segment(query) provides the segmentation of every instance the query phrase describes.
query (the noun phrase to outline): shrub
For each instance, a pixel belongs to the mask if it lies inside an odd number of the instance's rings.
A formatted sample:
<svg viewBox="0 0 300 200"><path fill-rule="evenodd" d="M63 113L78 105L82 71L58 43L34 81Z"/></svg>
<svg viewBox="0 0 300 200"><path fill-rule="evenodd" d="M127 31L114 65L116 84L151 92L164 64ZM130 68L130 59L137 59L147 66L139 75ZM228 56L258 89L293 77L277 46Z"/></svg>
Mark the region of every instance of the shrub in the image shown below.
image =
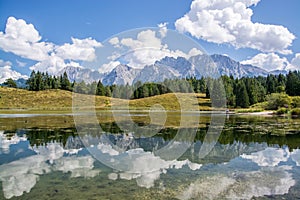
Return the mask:
<svg viewBox="0 0 300 200"><path fill-rule="evenodd" d="M277 115L281 115L286 114L288 113L288 109L286 108L279 108L276 112Z"/></svg>
<svg viewBox="0 0 300 200"><path fill-rule="evenodd" d="M293 110L292 108L291 114L294 115L300 115L300 108L294 108Z"/></svg>
<svg viewBox="0 0 300 200"><path fill-rule="evenodd" d="M292 98L292 107L295 108L300 108L300 96L296 96Z"/></svg>
<svg viewBox="0 0 300 200"><path fill-rule="evenodd" d="M289 108L291 103L291 99L287 94L283 93L272 93L272 94L267 96L267 101L266 108L264 109L271 110L276 110L281 107L288 108Z"/></svg>

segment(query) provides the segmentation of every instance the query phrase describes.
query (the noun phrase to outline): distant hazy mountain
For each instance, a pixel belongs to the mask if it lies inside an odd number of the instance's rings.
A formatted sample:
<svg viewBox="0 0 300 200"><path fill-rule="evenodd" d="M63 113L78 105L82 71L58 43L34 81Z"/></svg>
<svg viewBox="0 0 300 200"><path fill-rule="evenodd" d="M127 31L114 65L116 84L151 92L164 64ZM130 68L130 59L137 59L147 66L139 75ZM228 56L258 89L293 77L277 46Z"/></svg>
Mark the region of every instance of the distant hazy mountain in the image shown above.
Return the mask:
<svg viewBox="0 0 300 200"><path fill-rule="evenodd" d="M181 77L181 74L173 68L166 65L159 65L155 63L154 65L148 65L146 66L138 73L133 82L134 83L138 81L145 82L161 82L165 80L166 79L172 79Z"/></svg>
<svg viewBox="0 0 300 200"><path fill-rule="evenodd" d="M237 78L240 78L246 76L250 77L257 76L267 76L269 73L265 70L261 68L250 65L245 65L238 63L240 62L235 61L229 57L228 56L220 55L219 55L216 54L211 56L212 59L215 63L220 74L223 75L232 75Z"/></svg>
<svg viewBox="0 0 300 200"><path fill-rule="evenodd" d="M182 57L174 58L169 56L157 61L152 65L148 65L141 69L137 69L130 66L121 64L116 67L109 73L102 74L97 71L93 71L89 69L85 69L77 67L66 67L57 74L61 74L66 71L71 81L77 80L84 80L89 83L95 81L101 80L106 85L118 84L119 85L132 84L138 81L145 82L160 82L166 79L193 77L199 78L203 76L216 77L220 75L225 75L229 76L231 75L236 78L259 76L266 76L271 73L277 74L281 73L285 74L288 72L281 70L270 72L258 67L250 65L244 65L234 60L227 56L215 54L210 56L206 55L200 55L194 56L188 59Z"/></svg>
<svg viewBox="0 0 300 200"><path fill-rule="evenodd" d="M27 85L26 84L27 80L23 78L21 78L15 81L17 85L18 88L26 88Z"/></svg>
<svg viewBox="0 0 300 200"><path fill-rule="evenodd" d="M135 69L127 65L123 65L121 64L116 67L110 72L106 74L103 74L102 83L105 85L114 85L112 84L121 85L126 85L127 83L131 85L133 82L133 81L137 75L140 71L139 69Z"/></svg>
<svg viewBox="0 0 300 200"><path fill-rule="evenodd" d="M275 71L271 71L270 74L277 75L281 74L286 75L288 74L288 71L284 70L273 70Z"/></svg>
<svg viewBox="0 0 300 200"><path fill-rule="evenodd" d="M88 83L90 83L94 81L98 82L97 81L103 78L103 74L101 74L97 71L94 71L92 70L79 67L77 67L67 66L56 74L56 75L60 75L64 73L65 72L67 73L68 77L71 82L75 81L78 82L83 80Z"/></svg>
<svg viewBox="0 0 300 200"><path fill-rule="evenodd" d="M27 79L21 78L20 79L14 80L18 88L25 88L28 86L26 85ZM0 83L0 86L5 86L3 82L1 85Z"/></svg>

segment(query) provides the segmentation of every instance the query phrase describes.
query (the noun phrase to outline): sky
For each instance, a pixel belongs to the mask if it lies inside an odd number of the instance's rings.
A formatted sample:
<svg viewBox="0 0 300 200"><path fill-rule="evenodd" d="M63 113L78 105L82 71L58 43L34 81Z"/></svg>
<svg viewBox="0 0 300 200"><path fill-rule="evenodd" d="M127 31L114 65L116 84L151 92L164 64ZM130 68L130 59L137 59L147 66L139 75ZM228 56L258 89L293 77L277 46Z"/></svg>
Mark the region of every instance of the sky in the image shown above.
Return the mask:
<svg viewBox="0 0 300 200"><path fill-rule="evenodd" d="M63 1L59 0L45 1L29 0L25 1L17 0L0 0L0 84L8 78L26 78L32 70L47 71L51 74L56 74L66 66L83 67L82 62L95 62L98 49L104 48L107 43L116 48L125 47L131 50L147 46L154 47L166 53L150 53L158 59L168 55L188 57L204 51L208 54L224 54L244 64L252 64L270 71L275 70L289 70L300 69L300 33L299 12L300 0L162 0L141 1L135 0L115 0ZM150 27L158 27L158 31L173 30L190 38L200 45L202 49L190 49L185 52L169 48L172 44L166 45L163 40L165 36L147 28ZM137 51L130 57L125 57L131 65L140 66L153 63L155 59L142 60ZM99 67L99 71L107 71L118 64L111 54L106 63ZM143 28L140 32L136 31L134 35L121 38L118 34L129 30Z"/></svg>

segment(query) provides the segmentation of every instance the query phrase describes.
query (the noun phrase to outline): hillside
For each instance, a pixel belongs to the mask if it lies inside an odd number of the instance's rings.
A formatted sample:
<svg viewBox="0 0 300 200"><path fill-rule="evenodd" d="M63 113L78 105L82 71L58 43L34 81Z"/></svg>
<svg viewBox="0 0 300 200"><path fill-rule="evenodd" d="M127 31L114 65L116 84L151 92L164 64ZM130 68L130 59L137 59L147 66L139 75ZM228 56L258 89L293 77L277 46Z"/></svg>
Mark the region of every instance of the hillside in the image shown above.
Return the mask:
<svg viewBox="0 0 300 200"><path fill-rule="evenodd" d="M73 93L69 91L61 90L27 91L29 90L18 89L12 88L0 87L0 113L15 112L59 112L72 112L72 97ZM148 109L154 105L159 104L163 106L167 110L180 110L180 106L177 98L179 98L187 104L192 99L193 95L191 94L181 94L167 94L150 97L141 99L131 100L129 101L130 109L135 110L139 110ZM113 99L111 102L111 98L107 97L100 96L96 96L95 99L95 106L97 110L109 109L112 105L116 109L121 109L128 104L128 100L117 99ZM210 106L209 99L206 99L204 94L196 94L199 104L201 110L210 110ZM85 105L84 101L88 101L95 96L90 95L77 94L83 102L80 103L80 105ZM198 105L192 104L189 108L194 110L198 108ZM83 110L86 108L78 108Z"/></svg>

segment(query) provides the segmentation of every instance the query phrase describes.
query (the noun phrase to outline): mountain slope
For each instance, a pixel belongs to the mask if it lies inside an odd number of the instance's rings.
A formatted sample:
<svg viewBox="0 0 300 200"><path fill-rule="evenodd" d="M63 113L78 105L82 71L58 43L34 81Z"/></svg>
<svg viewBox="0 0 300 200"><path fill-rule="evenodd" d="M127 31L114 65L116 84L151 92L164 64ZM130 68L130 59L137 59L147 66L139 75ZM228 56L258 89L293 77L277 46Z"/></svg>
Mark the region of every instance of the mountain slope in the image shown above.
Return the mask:
<svg viewBox="0 0 300 200"><path fill-rule="evenodd" d="M140 71L139 69L135 69L128 66L129 65L124 65L120 64L109 73L103 76L102 83L105 85L114 85L112 84L121 85L132 84L137 75Z"/></svg>
<svg viewBox="0 0 300 200"><path fill-rule="evenodd" d="M66 71L70 80L72 81L79 78L89 83L93 81L101 80L105 86L114 84L121 85L132 84L138 81L145 82L160 82L166 79L193 77L199 78L203 76L206 77L217 77L221 75L234 76L235 78L259 76L266 76L271 73L277 74L280 73L285 73L285 71L278 71L270 72L258 67L250 65L244 65L234 60L227 56L215 54L213 55L200 55L194 56L188 59L181 57L174 58L172 57L166 57L157 61L152 65L148 65L141 69L132 68L135 67L121 64L116 67L109 73L102 74L97 71L75 67L67 67L59 72L61 74Z"/></svg>

